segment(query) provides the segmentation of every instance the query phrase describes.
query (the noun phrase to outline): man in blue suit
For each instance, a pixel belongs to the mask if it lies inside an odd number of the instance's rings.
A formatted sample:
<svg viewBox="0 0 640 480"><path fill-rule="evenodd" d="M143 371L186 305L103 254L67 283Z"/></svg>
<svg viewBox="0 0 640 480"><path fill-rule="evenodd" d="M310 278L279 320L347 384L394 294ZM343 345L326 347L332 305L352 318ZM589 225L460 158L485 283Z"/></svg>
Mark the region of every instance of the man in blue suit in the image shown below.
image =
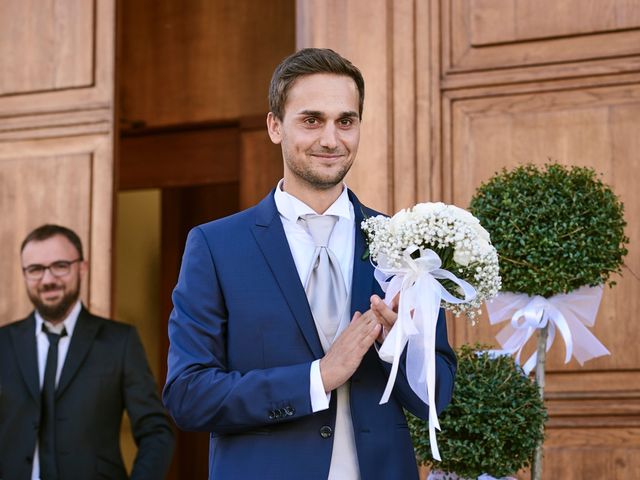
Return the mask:
<svg viewBox="0 0 640 480"><path fill-rule="evenodd" d="M370 260L362 258L367 246L359 226L364 217L378 214L362 205L342 181L357 155L364 96L364 82L360 71L342 56L328 49L304 49L285 59L274 71L269 93L270 109L266 122L271 140L282 147L285 175L274 190L256 206L232 216L193 228L188 237L179 279L173 295L174 308L169 321L170 344L164 402L180 429L210 432L210 479L337 480L418 479L417 468L403 408L425 419L428 407L411 391L402 368L388 404L378 405L391 367L378 357L375 346L393 325L397 315L382 302ZM443 410L452 395L456 361L448 342L443 312L437 327L437 410ZM329 218L330 238L321 246L311 225L321 217ZM333 272L331 288L322 288L320 269ZM321 290L333 300L319 301Z"/></svg>

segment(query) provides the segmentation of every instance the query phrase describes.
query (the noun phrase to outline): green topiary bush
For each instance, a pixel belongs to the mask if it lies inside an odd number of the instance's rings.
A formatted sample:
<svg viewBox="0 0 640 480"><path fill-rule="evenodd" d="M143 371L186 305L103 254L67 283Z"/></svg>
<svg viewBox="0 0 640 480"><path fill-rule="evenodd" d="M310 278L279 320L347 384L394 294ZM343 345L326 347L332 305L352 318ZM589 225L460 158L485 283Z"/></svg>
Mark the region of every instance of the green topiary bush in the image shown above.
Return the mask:
<svg viewBox="0 0 640 480"><path fill-rule="evenodd" d="M536 446L543 440L542 427L547 418L546 411L535 383L523 374L511 356L501 356L494 359L478 344L473 347L463 345L458 351L458 370L452 402L439 418L442 430L436 434L442 462L435 461L431 455L427 422L407 414L417 459L421 463L446 472L453 472L462 477L476 478L485 472L497 478L513 474L522 468L530 466Z"/></svg>
<svg viewBox="0 0 640 480"><path fill-rule="evenodd" d="M504 170L479 187L471 202L470 210L490 233L492 242L498 251L503 290L547 297L572 291L584 285L595 286L607 283L614 285L613 281L608 281L611 274L620 272L627 250L625 246L629 240L624 234L623 205L610 188L603 183L592 169L581 167L566 167L556 164L549 164L543 167L528 165L518 167L511 171Z"/></svg>

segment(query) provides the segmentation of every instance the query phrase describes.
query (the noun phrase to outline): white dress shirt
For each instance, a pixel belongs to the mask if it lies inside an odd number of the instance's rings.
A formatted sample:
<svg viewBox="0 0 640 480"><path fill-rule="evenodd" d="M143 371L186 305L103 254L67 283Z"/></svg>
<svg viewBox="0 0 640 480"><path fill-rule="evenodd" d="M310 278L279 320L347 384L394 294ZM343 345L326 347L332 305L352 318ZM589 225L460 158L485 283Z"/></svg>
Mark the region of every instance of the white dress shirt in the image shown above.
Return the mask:
<svg viewBox="0 0 640 480"><path fill-rule="evenodd" d="M45 324L50 332L60 334L64 328L68 334L60 339L58 345L58 362L56 372L56 387L68 352L71 339L81 308L81 303L79 300L69 314L63 321L55 325L43 319L41 315L36 311L35 314L35 331L38 362L39 384L41 390L44 382L44 376L49 346L49 341L47 336L41 325ZM36 440L35 451L33 457L32 480L40 480L40 474L38 440Z"/></svg>
<svg viewBox="0 0 640 480"><path fill-rule="evenodd" d="M297 220L305 214L319 214L310 207L295 197L283 191L281 179L276 189L274 198L301 283L305 285L312 266L316 245L308 231ZM349 404L349 382L338 389L336 422L332 455L328 480L359 480L359 471ZM351 292L355 239L355 230L354 226L355 216L353 206L349 200L346 186L344 186L341 195L323 214L339 217L330 236L328 247L338 260L347 292ZM311 363L310 374L310 395L312 411L316 412L329 408L330 396L325 391L320 372L319 359Z"/></svg>

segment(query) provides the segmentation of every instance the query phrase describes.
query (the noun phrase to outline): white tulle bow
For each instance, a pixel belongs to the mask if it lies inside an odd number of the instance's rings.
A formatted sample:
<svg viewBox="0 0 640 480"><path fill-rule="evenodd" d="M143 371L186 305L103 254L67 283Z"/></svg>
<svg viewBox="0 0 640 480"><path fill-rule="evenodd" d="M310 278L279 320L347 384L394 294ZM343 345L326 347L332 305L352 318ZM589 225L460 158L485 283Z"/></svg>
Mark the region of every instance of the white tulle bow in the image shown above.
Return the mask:
<svg viewBox="0 0 640 480"><path fill-rule="evenodd" d="M433 250L420 248L413 246L404 250L402 267L392 267L389 262L383 255L379 256L375 272L375 276L385 293L385 303L390 304L399 293L398 316L396 321L378 352L381 359L392 364L390 376L379 404L388 402L397 374L401 355L407 342L406 372L409 385L418 397L429 406L429 429L431 450L434 459L441 460L436 440L435 428L440 429L435 404L435 388L436 366L435 352L436 328L441 300L454 304L467 302L475 299L476 291L469 283L456 277L453 273L440 268L442 263L440 258ZM447 279L457 285L464 294L464 299L456 298L444 288L438 279ZM415 252L419 252L419 258L411 258Z"/></svg>
<svg viewBox="0 0 640 480"><path fill-rule="evenodd" d="M459 476L454 473L450 473L439 471L432 471L427 478L427 480L473 480L465 478ZM485 473L476 478L479 480L517 480L513 477L505 477L497 478Z"/></svg>
<svg viewBox="0 0 640 480"><path fill-rule="evenodd" d="M565 342L565 363L569 362L573 355L582 366L589 359L610 354L606 347L586 328L594 326L603 290L602 286L594 287L584 286L570 293L556 295L549 298L506 292L501 293L486 305L491 325L511 320L496 336L503 350L493 352L499 354L516 354L516 362L520 364L520 359L523 348L536 330L549 324L549 334L546 347L547 352L554 341L557 330ZM524 373L529 374L535 367L538 354L534 352L523 365Z"/></svg>

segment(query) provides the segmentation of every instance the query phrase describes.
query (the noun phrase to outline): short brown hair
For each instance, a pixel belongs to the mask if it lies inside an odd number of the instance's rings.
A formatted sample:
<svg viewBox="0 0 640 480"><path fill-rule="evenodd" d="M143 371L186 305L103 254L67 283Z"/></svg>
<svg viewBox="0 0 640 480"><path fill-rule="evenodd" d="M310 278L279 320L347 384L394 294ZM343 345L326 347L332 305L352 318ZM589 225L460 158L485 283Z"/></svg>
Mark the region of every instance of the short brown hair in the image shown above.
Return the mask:
<svg viewBox="0 0 640 480"><path fill-rule="evenodd" d="M282 121L284 113L284 108L289 90L294 81L300 77L318 73L327 73L347 76L353 79L357 87L359 95L359 115L362 119L364 99L364 80L360 70L349 61L331 49L305 48L287 57L276 67L271 80L269 91L269 105L271 113Z"/></svg>
<svg viewBox="0 0 640 480"><path fill-rule="evenodd" d="M60 235L68 239L71 244L75 247L79 255L79 259L83 261L83 250L81 241L78 235L72 230L63 226L51 224L45 224L35 229L26 236L21 245L20 252L22 253L27 244L33 241L43 241L55 236Z"/></svg>

